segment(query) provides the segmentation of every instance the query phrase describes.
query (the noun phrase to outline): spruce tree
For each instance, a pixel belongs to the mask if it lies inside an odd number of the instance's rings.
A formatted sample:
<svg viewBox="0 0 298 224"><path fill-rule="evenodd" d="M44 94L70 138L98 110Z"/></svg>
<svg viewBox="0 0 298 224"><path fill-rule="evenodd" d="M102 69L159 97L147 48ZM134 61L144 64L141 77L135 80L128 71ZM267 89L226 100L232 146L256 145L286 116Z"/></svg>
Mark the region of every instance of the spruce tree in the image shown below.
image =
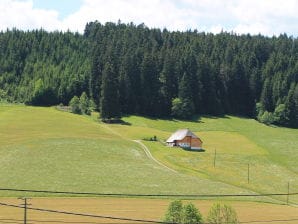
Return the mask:
<svg viewBox="0 0 298 224"><path fill-rule="evenodd" d="M182 107L180 108L181 112L179 113L172 111L173 114L180 114L180 118L189 119L191 119L194 114L195 110L192 95L191 80L188 74L186 73L185 72L179 84L179 98L181 102L180 106ZM173 106L172 109L173 110L175 105L171 105ZM175 100L172 102L175 103Z"/></svg>
<svg viewBox="0 0 298 224"><path fill-rule="evenodd" d="M167 53L164 60L163 67L162 71L160 75L161 87L161 92L163 99L164 113L166 114L170 114L171 108L171 102L177 93L177 88L178 90L177 83L177 77L173 54L171 53Z"/></svg>
<svg viewBox="0 0 298 224"><path fill-rule="evenodd" d="M263 88L261 96L261 102L265 109L266 110L270 112L272 112L274 109L272 102L272 95L271 82L269 78L266 78Z"/></svg>
<svg viewBox="0 0 298 224"><path fill-rule="evenodd" d="M298 84L292 83L291 87L288 94L285 105L286 109L287 116L288 120L288 125L292 127L298 127Z"/></svg>
<svg viewBox="0 0 298 224"><path fill-rule="evenodd" d="M100 115L102 120L109 120L113 118L117 118L116 119L120 118L120 111L118 85L118 81L117 76L114 70L113 65L108 62L107 62L104 67L102 81L101 89L100 108Z"/></svg>
<svg viewBox="0 0 298 224"><path fill-rule="evenodd" d="M90 103L87 95L84 91L80 97L79 102L80 100L80 105L82 113L89 115L91 114L90 107Z"/></svg>

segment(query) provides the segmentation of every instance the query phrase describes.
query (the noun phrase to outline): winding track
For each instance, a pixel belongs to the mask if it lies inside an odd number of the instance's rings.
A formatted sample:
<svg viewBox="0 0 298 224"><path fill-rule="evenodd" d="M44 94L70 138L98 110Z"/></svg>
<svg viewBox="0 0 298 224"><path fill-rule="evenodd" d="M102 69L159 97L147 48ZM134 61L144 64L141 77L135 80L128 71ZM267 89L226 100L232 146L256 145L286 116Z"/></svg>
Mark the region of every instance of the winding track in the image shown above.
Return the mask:
<svg viewBox="0 0 298 224"><path fill-rule="evenodd" d="M171 168L160 162L156 159L154 158L150 152L150 151L147 147L147 146L142 143L141 140L132 140L135 142L139 144L143 149L148 158L149 158L154 161L154 162L167 169L171 171L171 172L178 173L177 171Z"/></svg>
<svg viewBox="0 0 298 224"><path fill-rule="evenodd" d="M164 168L165 168L170 171L175 173L177 174L179 173L175 170L158 161L158 160L153 157L150 151L147 146L142 143L141 140L132 140L132 141L137 143L141 146L148 158L152 160L156 163ZM114 134L124 139L129 140L131 139L126 138L119 133L115 131L109 127L105 125L100 125L105 128Z"/></svg>

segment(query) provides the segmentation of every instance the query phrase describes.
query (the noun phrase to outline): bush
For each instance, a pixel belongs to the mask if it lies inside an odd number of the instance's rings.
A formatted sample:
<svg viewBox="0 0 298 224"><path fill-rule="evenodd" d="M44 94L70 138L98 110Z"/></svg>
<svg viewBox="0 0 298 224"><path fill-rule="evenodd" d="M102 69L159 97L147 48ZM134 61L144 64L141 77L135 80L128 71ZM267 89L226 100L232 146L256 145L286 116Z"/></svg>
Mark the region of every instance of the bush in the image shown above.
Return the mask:
<svg viewBox="0 0 298 224"><path fill-rule="evenodd" d="M28 101L26 101L26 104L38 106L46 106L55 105L57 102L57 97L54 91L51 87L46 87L41 79L38 79L35 83L34 90L32 95Z"/></svg>
<svg viewBox="0 0 298 224"><path fill-rule="evenodd" d="M7 100L7 94L4 90L0 89L0 102L6 102Z"/></svg>
<svg viewBox="0 0 298 224"><path fill-rule="evenodd" d="M266 111L263 113L264 114L260 116L260 122L261 122L268 125L274 123L274 118L273 113Z"/></svg>
<svg viewBox="0 0 298 224"><path fill-rule="evenodd" d="M203 223L203 220L201 215L198 209L191 203L189 203L184 206L180 200L176 200L176 201L171 202L166 213L164 221L170 223L192 224L199 224Z"/></svg>
<svg viewBox="0 0 298 224"><path fill-rule="evenodd" d="M76 114L82 114L80 103L80 101L78 97L76 96L74 96L69 103L70 108L71 106L71 111Z"/></svg>
<svg viewBox="0 0 298 224"><path fill-rule="evenodd" d="M188 119L192 117L194 113L194 104L189 99L185 99L175 98L172 101L172 109L171 107L172 112L172 116L177 117L177 118Z"/></svg>
<svg viewBox="0 0 298 224"><path fill-rule="evenodd" d="M263 104L259 102L260 103L256 103L256 116L258 119L259 121L260 119L259 118L263 115L264 111L265 111L264 108Z"/></svg>
<svg viewBox="0 0 298 224"><path fill-rule="evenodd" d="M208 214L207 221L207 223L214 224L228 224L226 223L233 224L237 224L239 223L236 212L231 206L227 205L222 205L218 203L215 203L211 208Z"/></svg>
<svg viewBox="0 0 298 224"><path fill-rule="evenodd" d="M86 93L84 92L83 92L80 97L79 101L81 110L82 113L85 114L90 115L91 113L90 106L90 102L88 98Z"/></svg>
<svg viewBox="0 0 298 224"><path fill-rule="evenodd" d="M168 208L167 212L165 216L165 222L174 223L182 223L183 217L183 205L181 201L179 200L174 200L176 201L171 202Z"/></svg>
<svg viewBox="0 0 298 224"><path fill-rule="evenodd" d="M274 119L274 123L279 124L286 124L287 120L288 120L287 115L286 108L285 104L279 104L275 109L274 114L273 112Z"/></svg>
<svg viewBox="0 0 298 224"><path fill-rule="evenodd" d="M189 203L183 207L183 223L188 224L198 224L203 223L203 221L202 216L198 210L192 203Z"/></svg>

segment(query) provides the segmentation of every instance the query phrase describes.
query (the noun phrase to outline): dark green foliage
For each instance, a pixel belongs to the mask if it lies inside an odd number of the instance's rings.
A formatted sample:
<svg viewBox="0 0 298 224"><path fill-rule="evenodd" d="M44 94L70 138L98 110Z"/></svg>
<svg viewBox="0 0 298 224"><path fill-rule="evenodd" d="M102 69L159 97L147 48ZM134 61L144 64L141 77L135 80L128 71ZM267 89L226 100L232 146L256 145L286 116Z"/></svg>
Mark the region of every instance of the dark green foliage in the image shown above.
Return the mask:
<svg viewBox="0 0 298 224"><path fill-rule="evenodd" d="M171 202L166 213L164 221L168 223L175 223L180 224L178 223L185 224L202 224L203 222L202 216L197 208L191 203L189 203L183 206L182 202L180 200L176 200L172 202Z"/></svg>
<svg viewBox="0 0 298 224"><path fill-rule="evenodd" d="M0 102L6 102L8 99L7 94L4 90L0 89Z"/></svg>
<svg viewBox="0 0 298 224"><path fill-rule="evenodd" d="M82 114L81 106L80 103L80 99L76 96L74 96L69 103L70 108L71 106L71 111L76 114Z"/></svg>
<svg viewBox="0 0 298 224"><path fill-rule="evenodd" d="M101 91L100 106L100 115L102 120L109 120L113 118L120 118L120 110L119 99L118 84L117 75L114 70L113 65L108 62L107 62L104 67L102 79Z"/></svg>
<svg viewBox="0 0 298 224"><path fill-rule="evenodd" d="M193 102L194 100L193 94L194 90L192 85L193 81L190 74L184 73L184 74L179 84L179 98L177 98L173 99L172 104L172 115L178 118L189 119L191 119L194 114L195 111L195 107Z"/></svg>
<svg viewBox="0 0 298 224"><path fill-rule="evenodd" d="M188 203L182 208L184 209L183 216L183 223L186 224L201 224L203 223L203 219L202 216L197 208L192 203Z"/></svg>
<svg viewBox="0 0 298 224"><path fill-rule="evenodd" d="M273 111L274 106L273 108L272 96L272 92L271 83L269 78L268 77L265 81L263 89L260 100L261 100L262 105L264 106L265 110L269 111Z"/></svg>
<svg viewBox="0 0 298 224"><path fill-rule="evenodd" d="M90 106L90 102L86 93L84 91L80 97L79 101L81 110L83 114L85 114L90 115L91 113Z"/></svg>
<svg viewBox="0 0 298 224"><path fill-rule="evenodd" d="M133 24L111 23L101 24L97 22L90 22L86 26L84 35L67 32L48 32L41 30L26 32L13 30L0 33L0 89L5 92L5 96L9 101L24 102L35 105L51 105L61 103L67 104L73 96L80 96L84 91L94 103L92 107L98 111L102 107L101 102L105 102L104 108L110 107L107 117L133 113L159 117L172 115L188 119L194 114L208 114L213 115L232 114L255 117L268 123L298 127L297 107L298 59L298 40L284 35L270 38L262 36L238 35L223 32L216 35L192 31L182 32L170 32L166 30L150 29L143 24L137 26ZM117 87L107 91L116 97L111 100L106 100L102 97L103 89L104 71L108 62L112 66L113 82ZM256 114L257 101L262 104L262 111ZM173 105L173 99L178 97L181 101Z"/></svg>
<svg viewBox="0 0 298 224"><path fill-rule="evenodd" d="M275 109L273 114L274 118L274 123L281 125L281 124L285 124L287 121L288 120L286 108L285 104L279 104Z"/></svg>
<svg viewBox="0 0 298 224"><path fill-rule="evenodd" d="M207 223L214 224L228 224L226 223L233 224L237 224L239 223L236 212L231 206L227 205L222 205L218 203L212 206L208 214L207 221Z"/></svg>
<svg viewBox="0 0 298 224"><path fill-rule="evenodd" d="M170 223L182 223L183 219L183 205L181 201L180 200L176 200L172 202L171 202L166 213L164 221Z"/></svg>
<svg viewBox="0 0 298 224"><path fill-rule="evenodd" d="M288 118L288 125L292 127L298 127L298 84L294 85L295 84L292 84L287 97L285 105Z"/></svg>
<svg viewBox="0 0 298 224"><path fill-rule="evenodd" d="M46 87L41 79L38 79L35 83L33 94L30 98L26 103L31 105L42 106L49 106L55 104L57 101L56 95L51 87Z"/></svg>
<svg viewBox="0 0 298 224"><path fill-rule="evenodd" d="M157 116L160 112L159 102L160 98L159 93L159 82L157 68L155 63L156 59L154 59L151 55L147 54L146 54L143 59L140 69L141 80L142 94L141 106L142 110L141 112L146 115L150 115Z"/></svg>
<svg viewBox="0 0 298 224"><path fill-rule="evenodd" d="M80 97L74 96L69 103L70 108L71 106L71 111L74 113L79 114L83 114L90 115L91 113L92 105L91 105L93 102L89 100L87 94L84 92L83 92Z"/></svg>
<svg viewBox="0 0 298 224"><path fill-rule="evenodd" d="M263 123L268 125L274 123L275 119L274 120L274 116L272 112L265 111L262 115L258 117L259 121Z"/></svg>
<svg viewBox="0 0 298 224"><path fill-rule="evenodd" d="M172 113L171 112L172 116L179 118L179 117L183 117L184 115L182 110L181 109L183 105L183 103L181 99L179 98L174 98L172 101L172 105L171 109Z"/></svg>
<svg viewBox="0 0 298 224"><path fill-rule="evenodd" d="M60 32L55 32L49 33L42 30L38 30L25 32L13 29L15 30L0 33L0 89L5 90L12 101L23 102L35 105L53 105L61 102L67 104L74 95L80 95L84 90L89 93L88 86L88 82L90 74L90 64L89 60L87 42L81 35L68 32L64 33Z"/></svg>
<svg viewBox="0 0 298 224"><path fill-rule="evenodd" d="M184 119L191 119L194 114L194 107L193 102L186 98L186 99L175 98L172 102L172 113L171 113L174 117Z"/></svg>

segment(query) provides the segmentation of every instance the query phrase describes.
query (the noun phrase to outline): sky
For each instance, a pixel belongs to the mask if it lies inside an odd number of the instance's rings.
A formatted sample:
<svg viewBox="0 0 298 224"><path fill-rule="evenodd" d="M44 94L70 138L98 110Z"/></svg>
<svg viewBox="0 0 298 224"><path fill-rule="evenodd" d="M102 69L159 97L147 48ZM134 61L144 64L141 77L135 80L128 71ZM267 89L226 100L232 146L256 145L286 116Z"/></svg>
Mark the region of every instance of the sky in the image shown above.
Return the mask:
<svg viewBox="0 0 298 224"><path fill-rule="evenodd" d="M200 32L207 32L218 33L222 31L232 32L239 34L262 34L268 36L278 35L285 33L289 36L298 37L298 0L0 0L0 30L15 28L23 30L29 30L42 28L48 31L53 31L57 30L62 31L70 31L83 33L86 23L97 20L102 23L109 22L116 22L119 20L124 23L128 23L132 22L136 24L142 23L151 28L166 28L171 31L178 31L192 30L196 29Z"/></svg>

